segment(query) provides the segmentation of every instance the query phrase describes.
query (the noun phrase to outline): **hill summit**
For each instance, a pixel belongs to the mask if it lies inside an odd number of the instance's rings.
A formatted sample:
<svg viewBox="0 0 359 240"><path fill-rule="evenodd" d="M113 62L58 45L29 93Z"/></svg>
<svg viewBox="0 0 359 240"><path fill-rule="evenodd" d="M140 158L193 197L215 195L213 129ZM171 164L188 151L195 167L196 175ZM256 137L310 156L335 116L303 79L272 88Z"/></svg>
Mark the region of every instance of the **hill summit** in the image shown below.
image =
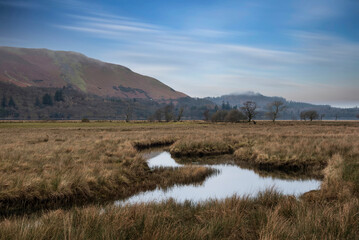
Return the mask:
<svg viewBox="0 0 359 240"><path fill-rule="evenodd" d="M20 87L62 88L64 87L76 89L84 93L97 95L103 97L130 98L157 100L177 99L188 96L186 94L176 91L154 78L138 74L123 66L102 62L98 60L86 57L85 55L79 53L66 51L54 51L46 49L36 49L5 47L0 47L0 82L16 85Z"/></svg>

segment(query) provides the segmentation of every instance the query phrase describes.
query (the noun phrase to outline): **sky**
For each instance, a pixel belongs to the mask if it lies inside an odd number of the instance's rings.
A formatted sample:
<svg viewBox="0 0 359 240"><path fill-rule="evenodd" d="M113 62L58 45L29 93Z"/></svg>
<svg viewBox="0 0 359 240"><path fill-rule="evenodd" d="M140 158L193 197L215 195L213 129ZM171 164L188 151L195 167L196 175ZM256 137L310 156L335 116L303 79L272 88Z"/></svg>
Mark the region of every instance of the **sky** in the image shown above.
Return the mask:
<svg viewBox="0 0 359 240"><path fill-rule="evenodd" d="M154 77L173 88L194 97L218 96L231 93L257 92L269 96L280 96L290 100L344 107L352 107L359 106L359 0L353 0L169 0L0 0L0 46L6 46L66 50L80 52L90 57L128 67L138 73Z"/></svg>

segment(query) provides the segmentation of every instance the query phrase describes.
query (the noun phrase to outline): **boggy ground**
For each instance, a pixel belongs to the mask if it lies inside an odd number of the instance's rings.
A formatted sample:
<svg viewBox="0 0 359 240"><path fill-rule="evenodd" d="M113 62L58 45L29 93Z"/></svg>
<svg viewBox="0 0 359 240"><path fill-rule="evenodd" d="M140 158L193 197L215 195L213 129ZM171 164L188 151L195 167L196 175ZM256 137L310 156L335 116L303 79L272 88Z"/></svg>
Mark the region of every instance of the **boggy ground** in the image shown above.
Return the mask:
<svg viewBox="0 0 359 240"><path fill-rule="evenodd" d="M188 183L202 180L212 171L204 168L151 171L136 149L169 144L170 153L177 156L199 156L231 153L235 162L267 170L304 171L315 172L323 178L321 189L304 194L298 199L269 190L255 198L234 197L221 201L212 201L197 205L189 203L180 204L170 201L159 204L143 204L120 207L96 205L75 206L69 209L45 210L41 214L3 217L0 221L0 239L83 239L87 238L116 239L355 239L359 234L359 122L349 122L259 122L255 125L247 124L209 124L201 122L167 123L94 123L5 123L0 123L0 208L4 212L16 209L20 211L33 203L41 209L42 203L60 202L59 207L63 204L61 199L67 199L67 204L78 201L98 200L130 195L138 191L159 186L169 186L175 182Z"/></svg>

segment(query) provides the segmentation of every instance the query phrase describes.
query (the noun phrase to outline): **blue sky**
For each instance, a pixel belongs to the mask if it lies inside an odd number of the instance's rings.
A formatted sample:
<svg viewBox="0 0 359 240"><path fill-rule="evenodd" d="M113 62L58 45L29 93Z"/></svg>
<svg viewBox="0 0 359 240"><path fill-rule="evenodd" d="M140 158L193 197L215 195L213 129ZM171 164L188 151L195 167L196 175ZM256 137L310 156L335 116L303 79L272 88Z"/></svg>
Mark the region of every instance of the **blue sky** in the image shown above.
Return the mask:
<svg viewBox="0 0 359 240"><path fill-rule="evenodd" d="M0 45L8 46L77 51L97 59L126 66L139 73L154 77L177 90L184 92L194 97L217 96L225 94L252 91L271 96L282 96L290 100L329 104L346 107L359 105L359 0L249 0L245 1L235 0L184 0L180 1L168 0L89 0L0 0Z"/></svg>

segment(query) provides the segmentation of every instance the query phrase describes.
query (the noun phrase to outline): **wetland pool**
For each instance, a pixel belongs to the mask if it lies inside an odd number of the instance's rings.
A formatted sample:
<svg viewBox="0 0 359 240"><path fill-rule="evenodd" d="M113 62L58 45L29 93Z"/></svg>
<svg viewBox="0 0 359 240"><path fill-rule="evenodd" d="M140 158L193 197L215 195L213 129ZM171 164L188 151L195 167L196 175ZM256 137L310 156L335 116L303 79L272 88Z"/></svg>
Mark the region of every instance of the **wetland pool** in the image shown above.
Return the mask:
<svg viewBox="0 0 359 240"><path fill-rule="evenodd" d="M178 202L183 202L188 200L195 203L203 202L210 199L215 199L220 200L234 195L254 197L260 192L270 188L273 188L286 195L293 195L297 197L306 192L320 188L321 181L313 179L286 179L269 176L261 176L253 170L242 168L236 165L226 164L215 164L211 165L199 164L202 166L206 166L217 170L218 172L208 177L201 183L185 185L178 185L165 189L158 188L154 190L142 192L123 200L116 201L114 205L120 205L150 202L159 202L167 200L171 198ZM181 167L186 165L177 163L171 156L169 152L163 151L158 151L145 154L144 156L147 160L148 164L150 168L165 167Z"/></svg>

